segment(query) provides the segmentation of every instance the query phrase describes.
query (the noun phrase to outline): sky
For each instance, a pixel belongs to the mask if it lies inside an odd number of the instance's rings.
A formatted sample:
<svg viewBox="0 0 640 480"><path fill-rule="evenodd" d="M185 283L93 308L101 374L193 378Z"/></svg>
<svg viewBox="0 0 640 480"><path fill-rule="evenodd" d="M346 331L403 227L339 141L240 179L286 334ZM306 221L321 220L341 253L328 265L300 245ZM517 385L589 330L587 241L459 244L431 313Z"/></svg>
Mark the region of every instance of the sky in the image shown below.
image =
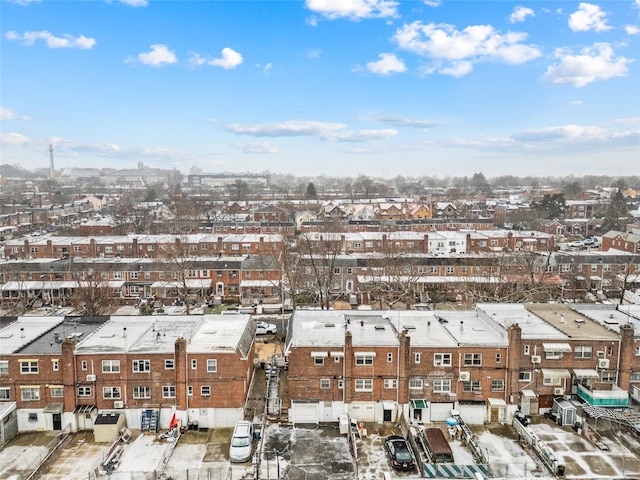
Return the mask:
<svg viewBox="0 0 640 480"><path fill-rule="evenodd" d="M285 1L145 0L0 0L0 162L32 169L49 167L49 145L53 145L55 168L76 167L136 168L139 162L154 168L176 168L187 174L193 166L210 173L270 172L300 176L458 176L481 172L488 177L500 175L640 175L640 0L601 0L597 2L478 0L289 0Z"/></svg>

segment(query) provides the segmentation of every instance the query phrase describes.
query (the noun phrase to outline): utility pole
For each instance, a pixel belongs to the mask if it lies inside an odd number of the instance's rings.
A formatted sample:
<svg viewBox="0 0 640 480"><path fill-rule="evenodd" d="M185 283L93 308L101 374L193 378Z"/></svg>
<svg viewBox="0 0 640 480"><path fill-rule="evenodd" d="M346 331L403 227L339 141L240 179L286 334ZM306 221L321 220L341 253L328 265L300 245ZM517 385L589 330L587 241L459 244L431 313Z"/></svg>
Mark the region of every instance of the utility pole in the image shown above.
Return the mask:
<svg viewBox="0 0 640 480"><path fill-rule="evenodd" d="M53 152L53 148L52 144L49 145L50 161L50 174L49 172L50 179L53 179L54 177L54 165Z"/></svg>

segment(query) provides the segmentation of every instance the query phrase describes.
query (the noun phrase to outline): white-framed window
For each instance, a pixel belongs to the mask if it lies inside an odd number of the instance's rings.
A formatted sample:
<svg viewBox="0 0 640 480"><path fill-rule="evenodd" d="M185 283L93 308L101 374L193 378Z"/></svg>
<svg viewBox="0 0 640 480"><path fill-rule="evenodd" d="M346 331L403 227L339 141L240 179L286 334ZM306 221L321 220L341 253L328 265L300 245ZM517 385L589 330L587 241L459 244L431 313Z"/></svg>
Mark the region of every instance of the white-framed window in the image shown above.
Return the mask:
<svg viewBox="0 0 640 480"><path fill-rule="evenodd" d="M451 366L452 364L452 357L451 353L434 353L434 366Z"/></svg>
<svg viewBox="0 0 640 480"><path fill-rule="evenodd" d="M59 371L59 360L55 359L53 359L52 362L52 371Z"/></svg>
<svg viewBox="0 0 640 480"><path fill-rule="evenodd" d="M207 385L203 385L205 386L201 386L201 396L206 397L207 397L211 395L211 387Z"/></svg>
<svg viewBox="0 0 640 480"><path fill-rule="evenodd" d="M449 275L454 273L454 267L452 266L447 266L446 269L446 274L448 274Z"/></svg>
<svg viewBox="0 0 640 480"><path fill-rule="evenodd" d="M548 386L558 386L562 384L562 379L559 377L543 377L543 385Z"/></svg>
<svg viewBox="0 0 640 480"><path fill-rule="evenodd" d="M174 369L175 367L175 363L174 359L165 359L164 363L166 371L167 370Z"/></svg>
<svg viewBox="0 0 640 480"><path fill-rule="evenodd" d="M192 395L193 397L193 386L189 385L188 387L187 385L187 395L191 397Z"/></svg>
<svg viewBox="0 0 640 480"><path fill-rule="evenodd" d="M320 366L324 365L324 357L319 356L315 356L313 357L314 365L316 366Z"/></svg>
<svg viewBox="0 0 640 480"><path fill-rule="evenodd" d="M325 390L330 389L330 385L331 383L330 379L326 378L322 378L321 380L320 378L320 389Z"/></svg>
<svg viewBox="0 0 640 480"><path fill-rule="evenodd" d="M130 279L138 279L138 272L130 272Z"/></svg>
<svg viewBox="0 0 640 480"><path fill-rule="evenodd" d="M40 387L24 387L20 389L21 391L21 401L36 401L40 400Z"/></svg>
<svg viewBox="0 0 640 480"><path fill-rule="evenodd" d="M88 386L79 386L77 390L77 393L78 397L91 397L92 395L92 387Z"/></svg>
<svg viewBox="0 0 640 480"><path fill-rule="evenodd" d="M176 396L176 387L172 385L166 385L162 387L162 394L163 398L175 398Z"/></svg>
<svg viewBox="0 0 640 480"><path fill-rule="evenodd" d="M102 373L119 373L120 371L120 361L118 360L103 360L102 363Z"/></svg>
<svg viewBox="0 0 640 480"><path fill-rule="evenodd" d="M197 359L192 359L191 362L191 369L193 370L197 369Z"/></svg>
<svg viewBox="0 0 640 480"><path fill-rule="evenodd" d="M142 372L150 372L150 360L133 360L132 362L132 366L133 372L137 373Z"/></svg>
<svg viewBox="0 0 640 480"><path fill-rule="evenodd" d="M111 386L109 387L103 387L103 398L106 399L117 399L121 398L121 394L120 387L116 386Z"/></svg>
<svg viewBox="0 0 640 480"><path fill-rule="evenodd" d="M410 378L409 383L409 389L423 389L423 380L420 378Z"/></svg>
<svg viewBox="0 0 640 480"><path fill-rule="evenodd" d="M520 371L518 380L521 382L530 382L532 379L532 372L530 371Z"/></svg>
<svg viewBox="0 0 640 480"><path fill-rule="evenodd" d="M481 391L481 384L480 380L472 380L468 381L464 381L463 384L463 391L466 392L474 392L476 393Z"/></svg>
<svg viewBox="0 0 640 480"><path fill-rule="evenodd" d="M343 379L339 379L338 382L338 389L343 389L344 385L344 381Z"/></svg>
<svg viewBox="0 0 640 480"><path fill-rule="evenodd" d="M523 345L524 355L530 355L530 345Z"/></svg>
<svg viewBox="0 0 640 480"><path fill-rule="evenodd" d="M356 365L373 365L373 361L374 357L371 355L356 355Z"/></svg>
<svg viewBox="0 0 640 480"><path fill-rule="evenodd" d="M22 360L24 361L20 361L20 373L23 374L37 374L39 370L38 367L38 361L36 360Z"/></svg>
<svg viewBox="0 0 640 480"><path fill-rule="evenodd" d="M433 382L433 391L436 392L447 392L451 391L451 380L449 379L434 379Z"/></svg>
<svg viewBox="0 0 640 480"><path fill-rule="evenodd" d="M113 278L116 279L122 279L122 272L113 272Z"/></svg>
<svg viewBox="0 0 640 480"><path fill-rule="evenodd" d="M149 386L134 386L133 389L133 398L136 399L146 399L151 398L151 387Z"/></svg>
<svg viewBox="0 0 640 480"><path fill-rule="evenodd" d="M87 360L82 360L81 363L81 369L82 371L86 371L88 368L88 364Z"/></svg>
<svg viewBox="0 0 640 480"><path fill-rule="evenodd" d="M397 379L385 379L384 382L384 388L387 389L397 389Z"/></svg>
<svg viewBox="0 0 640 480"><path fill-rule="evenodd" d="M496 353L495 359L496 363L497 364L501 363L502 357L501 353Z"/></svg>
<svg viewBox="0 0 640 480"><path fill-rule="evenodd" d="M414 352L414 363L416 364L420 364L421 360L421 354L420 352L416 352L415 354Z"/></svg>
<svg viewBox="0 0 640 480"><path fill-rule="evenodd" d="M8 387L0 387L0 401L6 401L11 399L10 394L10 388Z"/></svg>
<svg viewBox="0 0 640 480"><path fill-rule="evenodd" d="M491 382L491 391L494 392L503 392L505 389L505 384L504 379L492 379Z"/></svg>
<svg viewBox="0 0 640 480"><path fill-rule="evenodd" d="M463 362L464 366L481 366L482 364L482 354L474 353L468 353L464 354Z"/></svg>
<svg viewBox="0 0 640 480"><path fill-rule="evenodd" d="M614 371L603 371L601 376L602 382L615 382L616 380L616 372Z"/></svg>
<svg viewBox="0 0 640 480"><path fill-rule="evenodd" d="M388 354L387 352L387 363L392 363L393 361L393 353L389 352Z"/></svg>
<svg viewBox="0 0 640 480"><path fill-rule="evenodd" d="M8 360L3 360L1 361L0 362L0 375L7 375L9 372L9 364Z"/></svg>
<svg viewBox="0 0 640 480"><path fill-rule="evenodd" d="M591 358L592 356L592 346L576 346L574 350L574 357L577 358Z"/></svg>
<svg viewBox="0 0 640 480"><path fill-rule="evenodd" d="M64 387L60 386L52 386L54 387L50 387L50 396L53 397L59 398L60 397L64 397Z"/></svg>
<svg viewBox="0 0 640 480"><path fill-rule="evenodd" d="M355 391L360 392L368 392L373 390L373 379L356 379L355 382Z"/></svg>
<svg viewBox="0 0 640 480"><path fill-rule="evenodd" d="M637 372L632 372L631 375L630 381L634 383L636 383L640 382L640 371L635 371Z"/></svg>
<svg viewBox="0 0 640 480"><path fill-rule="evenodd" d="M216 373L217 371L217 359L207 359L207 373Z"/></svg>

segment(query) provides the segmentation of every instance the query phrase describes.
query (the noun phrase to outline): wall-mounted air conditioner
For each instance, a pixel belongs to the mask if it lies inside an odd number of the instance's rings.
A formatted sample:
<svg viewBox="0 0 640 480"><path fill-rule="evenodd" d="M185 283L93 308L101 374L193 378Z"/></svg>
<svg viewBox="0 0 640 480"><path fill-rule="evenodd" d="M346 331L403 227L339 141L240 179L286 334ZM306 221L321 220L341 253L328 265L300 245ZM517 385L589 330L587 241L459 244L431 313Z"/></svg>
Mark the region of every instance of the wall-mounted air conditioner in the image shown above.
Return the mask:
<svg viewBox="0 0 640 480"><path fill-rule="evenodd" d="M603 369L609 368L610 364L610 360L608 358L598 359L598 367L601 368L605 368Z"/></svg>
<svg viewBox="0 0 640 480"><path fill-rule="evenodd" d="M560 387L555 387L553 390L553 394L559 396L564 394L564 389Z"/></svg>
<svg viewBox="0 0 640 480"><path fill-rule="evenodd" d="M469 381L470 379L470 372L460 372L459 375L459 381Z"/></svg>
<svg viewBox="0 0 640 480"><path fill-rule="evenodd" d="M124 407L124 402L122 401L114 401L114 408L120 409Z"/></svg>
<svg viewBox="0 0 640 480"><path fill-rule="evenodd" d="M96 380L96 375L92 374L88 374L86 377L86 381L91 382L97 381Z"/></svg>
<svg viewBox="0 0 640 480"><path fill-rule="evenodd" d="M531 355L531 363L535 364L539 364L541 361L541 356L539 355Z"/></svg>

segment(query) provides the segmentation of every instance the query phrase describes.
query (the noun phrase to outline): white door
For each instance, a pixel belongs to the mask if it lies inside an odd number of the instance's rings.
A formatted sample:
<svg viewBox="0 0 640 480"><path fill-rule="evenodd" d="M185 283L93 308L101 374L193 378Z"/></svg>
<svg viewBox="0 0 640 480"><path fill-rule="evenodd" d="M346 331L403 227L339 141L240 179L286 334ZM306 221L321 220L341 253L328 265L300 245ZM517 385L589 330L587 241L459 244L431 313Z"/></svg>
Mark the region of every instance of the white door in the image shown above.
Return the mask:
<svg viewBox="0 0 640 480"><path fill-rule="evenodd" d="M307 424L318 424L318 403L299 403L293 402L293 417L292 419L294 424L298 423Z"/></svg>
<svg viewBox="0 0 640 480"><path fill-rule="evenodd" d="M438 403L430 402L428 410L430 413L430 422L444 421L451 416L451 411L453 408L453 403L448 402L444 403Z"/></svg>
<svg viewBox="0 0 640 480"><path fill-rule="evenodd" d="M375 407L376 403L366 402L355 402L350 405L350 414L352 418L358 421L364 421L371 422L375 421Z"/></svg>
<svg viewBox="0 0 640 480"><path fill-rule="evenodd" d="M458 410L462 419L466 423L472 425L483 425L485 420L486 405L481 404L479 405L459 405Z"/></svg>

